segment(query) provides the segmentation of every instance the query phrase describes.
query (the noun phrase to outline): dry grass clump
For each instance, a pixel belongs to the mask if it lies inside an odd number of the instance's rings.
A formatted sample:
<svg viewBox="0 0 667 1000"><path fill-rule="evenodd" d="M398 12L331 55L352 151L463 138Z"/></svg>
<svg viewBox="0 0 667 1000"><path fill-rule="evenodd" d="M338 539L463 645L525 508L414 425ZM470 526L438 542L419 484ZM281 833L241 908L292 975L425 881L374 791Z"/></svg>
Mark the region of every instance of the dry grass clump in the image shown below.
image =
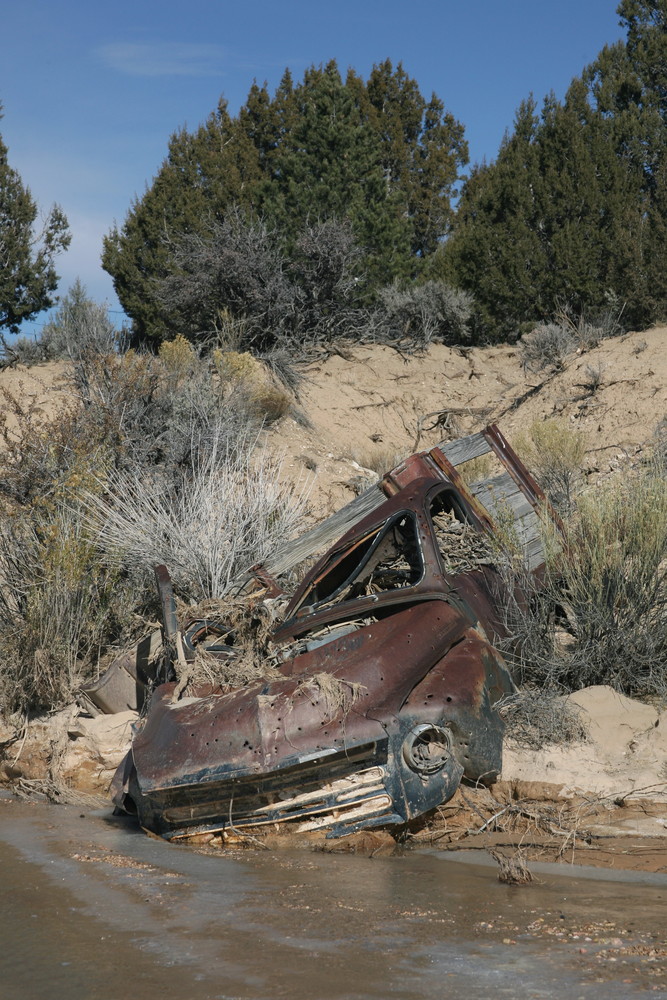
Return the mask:
<svg viewBox="0 0 667 1000"><path fill-rule="evenodd" d="M527 579L518 580L528 599L505 602L506 626L511 637L505 650L513 665L517 682L568 691L605 683L630 696L667 697L667 481L650 468L580 496L576 512L567 523L561 550L549 549L544 585L536 590Z"/></svg>
<svg viewBox="0 0 667 1000"><path fill-rule="evenodd" d="M213 351L212 359L223 393L243 396L250 411L262 422L272 423L288 413L293 405L293 399L289 392L273 378L269 369L249 352L225 351L218 348Z"/></svg>
<svg viewBox="0 0 667 1000"><path fill-rule="evenodd" d="M520 359L524 369L534 373L542 371L561 371L565 366L565 361L576 349L576 341L570 330L557 323L549 323L537 326L529 333L522 337L520 345Z"/></svg>
<svg viewBox="0 0 667 1000"><path fill-rule="evenodd" d="M553 505L560 514L567 515L572 511L576 497L583 484L583 466L586 450L586 439L584 433L572 429L565 420L553 419L533 422L526 433L517 435L514 442L516 450L542 487Z"/></svg>
<svg viewBox="0 0 667 1000"><path fill-rule="evenodd" d="M622 334L625 328L622 321L625 306L614 293L606 293L606 305L600 309L576 312L568 302L557 311L556 322L564 329L570 333L577 345L583 352L597 347L601 341Z"/></svg>
<svg viewBox="0 0 667 1000"><path fill-rule="evenodd" d="M667 414L660 419L653 431L651 446L651 460L657 474L663 476L667 476Z"/></svg>
<svg viewBox="0 0 667 1000"><path fill-rule="evenodd" d="M564 369L567 359L577 350L586 351L598 346L601 340L623 333L622 318L624 307L611 295L606 307L594 313L577 313L567 304L560 308L552 322L540 324L521 339L520 356L524 369L533 372L547 371L556 372Z"/></svg>
<svg viewBox="0 0 667 1000"><path fill-rule="evenodd" d="M354 452L352 457L355 462L364 469L372 471L380 478L393 469L400 463L403 457L393 446L378 443L372 448Z"/></svg>
<svg viewBox="0 0 667 1000"><path fill-rule="evenodd" d="M249 566L264 559L277 545L295 533L305 513L306 497L297 487L283 483L280 477L280 460L267 450L254 450L254 442L238 442L234 450L225 441L198 459L176 492L166 488L158 489L139 472L119 472L110 477L102 494L99 490L83 492L81 499L87 510L87 522L107 559L122 564L135 572L161 564L168 566L177 592L195 601L224 596L235 576Z"/></svg>
<svg viewBox="0 0 667 1000"><path fill-rule="evenodd" d="M517 694L508 697L497 707L505 723L505 738L513 745L521 749L539 750L547 746L581 742L587 740L588 732L577 708L553 691L533 688L525 688Z"/></svg>
<svg viewBox="0 0 667 1000"><path fill-rule="evenodd" d="M461 465L458 469L459 474L465 483L470 487L491 477L494 469L494 463L493 458L489 455L482 455L477 458L469 460Z"/></svg>

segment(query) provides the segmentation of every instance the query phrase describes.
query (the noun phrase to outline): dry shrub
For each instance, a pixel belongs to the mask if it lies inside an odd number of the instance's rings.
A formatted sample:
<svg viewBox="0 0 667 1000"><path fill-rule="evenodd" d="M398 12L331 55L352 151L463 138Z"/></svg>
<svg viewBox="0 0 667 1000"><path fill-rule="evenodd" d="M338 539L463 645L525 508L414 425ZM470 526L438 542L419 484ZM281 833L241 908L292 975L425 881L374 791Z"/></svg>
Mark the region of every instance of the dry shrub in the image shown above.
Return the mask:
<svg viewBox="0 0 667 1000"><path fill-rule="evenodd" d="M613 481L579 498L577 510L566 525L565 538L559 551L549 545L544 586L531 589L531 580L514 578L528 595L526 601L509 600L504 604L505 624L510 636L505 648L518 683L537 685L561 692L603 683L631 696L667 698L667 482L650 468L628 478Z"/></svg>
<svg viewBox="0 0 667 1000"><path fill-rule="evenodd" d="M191 343L181 335L177 335L174 339L161 343L158 353L160 360L170 374L174 375L178 378L186 378L196 371L199 361L198 355Z"/></svg>
<svg viewBox="0 0 667 1000"><path fill-rule="evenodd" d="M256 561L296 529L304 505L295 491L279 485L279 464L269 456L253 455L262 418L244 393L222 392L205 364L183 338L175 338L157 357L129 352L124 355L87 354L73 361L71 388L75 399L51 419L7 393L4 404L14 412L16 430L0 427L4 445L0 457L0 498L6 517L0 537L0 648L5 660L0 666L1 708L50 708L68 698L78 680L89 677L109 642L122 642L124 625L135 610L143 614L154 600L154 589L146 571L154 560L174 567L183 592L190 598L223 592L232 575ZM94 511L129 537L112 539L106 551L91 546L88 534Z"/></svg>
<svg viewBox="0 0 667 1000"><path fill-rule="evenodd" d="M48 521L35 521L25 512L15 512L6 518L0 538L0 709L6 712L51 709L67 702L80 682L93 674L100 653L113 635L119 636L123 631L127 605L127 596L114 570L100 564L77 514L60 505Z"/></svg>
<svg viewBox="0 0 667 1000"><path fill-rule="evenodd" d="M293 403L293 399L283 386L278 384L264 365L248 352L226 351L215 349L212 355L215 370L219 378L223 393L227 396L233 393L244 397L251 412L263 423L272 423L289 412Z"/></svg>
<svg viewBox="0 0 667 1000"><path fill-rule="evenodd" d="M577 514L568 527L567 545L552 569L562 580L562 602L575 642L559 672L559 681L571 688L606 683L628 694L664 696L667 692L667 580L665 576L667 553L667 482L650 471L608 485L579 499Z"/></svg>
<svg viewBox="0 0 667 1000"><path fill-rule="evenodd" d="M523 749L540 750L547 746L581 742L587 739L588 733L578 708L552 691L533 688L525 688L517 694L508 697L497 707L505 723L505 739L514 746Z"/></svg>
<svg viewBox="0 0 667 1000"><path fill-rule="evenodd" d="M493 458L489 455L483 455L463 463L458 469L459 474L465 483L470 487L491 477L494 467L494 463Z"/></svg>
<svg viewBox="0 0 667 1000"><path fill-rule="evenodd" d="M139 574L158 564L168 566L177 591L188 600L223 597L234 577L249 566L264 559L275 548L296 532L305 513L306 494L296 486L284 484L280 477L280 460L268 451L254 450L256 440L239 441L232 450L223 438L216 447L196 461L178 489L158 489L139 473L116 473L110 477L103 496L97 491L89 491L81 496L87 510L87 521L107 558Z"/></svg>
<svg viewBox="0 0 667 1000"><path fill-rule="evenodd" d="M149 470L164 479L180 475L197 453L210 449L215 426L215 435L219 437L223 413L229 440L246 431L249 424L259 426L260 422L250 411L244 398L224 399L211 377L207 364L193 355L187 357L177 341L166 353L167 359L128 351L125 355L98 357L76 364L73 370L73 389L78 399L81 423L86 424L109 449L116 468Z"/></svg>
<svg viewBox="0 0 667 1000"><path fill-rule="evenodd" d="M77 279L64 297L48 322L34 339L22 337L9 346L0 336L0 366L19 363L29 365L59 359L81 359L88 356L112 353L123 338L123 333L116 330L109 318L107 307L90 299L83 284Z"/></svg>
<svg viewBox="0 0 667 1000"><path fill-rule="evenodd" d="M625 306L613 292L606 292L605 297L605 305L597 309L589 309L578 313L568 302L561 307L556 314L556 322L563 328L568 331L580 349L584 351L597 347L602 340L622 334L625 330L622 320Z"/></svg>
<svg viewBox="0 0 667 1000"><path fill-rule="evenodd" d="M524 369L531 372L538 372L546 370L559 371L564 368L566 359L575 351L577 344L575 339L570 330L557 323L548 323L536 327L521 339L520 348L520 359Z"/></svg>
<svg viewBox="0 0 667 1000"><path fill-rule="evenodd" d="M373 472L380 478L393 469L399 464L403 457L397 450L389 445L382 445L378 444L373 448L361 451L355 451L352 456L354 461L360 466Z"/></svg>
<svg viewBox="0 0 667 1000"><path fill-rule="evenodd" d="M584 433L572 429L566 421L557 419L548 419L543 421L535 421L525 434L518 435L514 442L517 451L525 463L530 468L556 510L563 515L569 514L574 507L575 499L583 481L583 467L586 451L586 439Z"/></svg>
<svg viewBox="0 0 667 1000"><path fill-rule="evenodd" d="M475 302L470 294L454 287L442 280L431 279L419 284L414 283L402 288L397 282L380 289L378 295L381 317L381 328L385 340L397 341L422 350L434 341L452 344L470 340L471 335L469 326Z"/></svg>

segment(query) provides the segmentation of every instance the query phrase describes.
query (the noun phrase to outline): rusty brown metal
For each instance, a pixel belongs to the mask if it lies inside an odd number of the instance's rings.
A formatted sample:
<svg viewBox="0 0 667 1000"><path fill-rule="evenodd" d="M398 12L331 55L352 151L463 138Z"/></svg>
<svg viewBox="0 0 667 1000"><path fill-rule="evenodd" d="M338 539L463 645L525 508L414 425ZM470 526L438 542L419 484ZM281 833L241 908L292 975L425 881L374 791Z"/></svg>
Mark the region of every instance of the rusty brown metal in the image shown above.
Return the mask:
<svg viewBox="0 0 667 1000"><path fill-rule="evenodd" d="M277 581L269 574L261 563L257 563L248 570L247 575L255 579L265 591L265 597L274 598L284 595L284 591Z"/></svg>
<svg viewBox="0 0 667 1000"><path fill-rule="evenodd" d="M450 798L462 778L491 783L501 767L502 723L494 705L514 689L508 669L494 644L502 634L503 579L491 563L453 573L440 551L434 518L442 515L481 538L494 530L493 520L438 448L410 457L383 479L386 501L350 528L307 574L286 609L285 620L274 629L266 648L278 670L266 679L222 693L202 689L183 701L173 700L174 684L160 684L114 785L116 804L138 814L143 826L169 839L184 839L286 823L302 831L321 830L336 837L370 825L402 825ZM539 496L505 447L503 464L514 468L535 497ZM192 645L213 626L196 623L191 632ZM496 433L491 433L491 447L504 447Z"/></svg>

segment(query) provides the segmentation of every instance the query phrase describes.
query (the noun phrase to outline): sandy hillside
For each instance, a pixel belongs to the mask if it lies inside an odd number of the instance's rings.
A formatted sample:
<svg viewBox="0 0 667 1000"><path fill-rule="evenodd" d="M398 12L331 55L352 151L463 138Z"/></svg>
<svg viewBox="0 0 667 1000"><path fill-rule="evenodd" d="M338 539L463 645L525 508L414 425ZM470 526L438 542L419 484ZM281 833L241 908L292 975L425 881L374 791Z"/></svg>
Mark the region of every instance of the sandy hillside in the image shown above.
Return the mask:
<svg viewBox="0 0 667 1000"><path fill-rule="evenodd" d="M311 367L300 407L308 422L287 417L268 433L269 440L286 450L285 473L294 478L315 469L314 507L320 516L350 500L364 471L359 466L388 469L396 457L430 446L439 440L478 430L490 422L497 422L510 441L534 421L550 417L564 418L587 435L587 464L593 480L609 473L623 461L637 457L648 444L657 423L667 411L667 327L603 341L598 348L573 356L563 371L553 376L523 372L517 347L506 346L458 350L435 344L424 356L403 356L389 347L376 346L348 349ZM600 387L591 388L599 373Z"/></svg>
<svg viewBox="0 0 667 1000"><path fill-rule="evenodd" d="M667 328L661 327L604 341L598 347L570 358L563 372L551 376L523 371L517 346L454 349L436 343L423 355L404 355L386 346L347 347L310 367L295 417L285 417L266 432L267 444L285 454L284 476L313 481L313 517L324 516L350 500L370 469L386 471L400 457L446 439L477 431L490 422L497 422L510 441L534 421L550 417L563 417L587 435L587 464L593 480L609 473L625 460L638 457L650 441L655 426L667 412ZM63 363L0 371L0 387L47 417L67 396ZM16 426L10 400L0 399L9 427ZM599 377L599 387L590 388Z"/></svg>
<svg viewBox="0 0 667 1000"><path fill-rule="evenodd" d="M67 365L61 361L33 366L29 368L21 366L0 371L0 413L5 421L7 429L12 433L17 427L16 404L26 413L31 412L37 420L48 419L67 398L67 389L64 381Z"/></svg>

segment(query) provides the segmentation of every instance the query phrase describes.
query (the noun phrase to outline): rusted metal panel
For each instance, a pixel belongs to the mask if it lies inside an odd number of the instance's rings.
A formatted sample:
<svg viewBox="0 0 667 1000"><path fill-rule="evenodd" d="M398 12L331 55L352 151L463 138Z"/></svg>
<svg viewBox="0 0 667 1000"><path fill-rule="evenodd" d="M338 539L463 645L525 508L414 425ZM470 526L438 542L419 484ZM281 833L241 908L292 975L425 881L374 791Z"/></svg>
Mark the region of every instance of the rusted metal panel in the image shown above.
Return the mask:
<svg viewBox="0 0 667 1000"><path fill-rule="evenodd" d="M512 677L494 644L502 634L503 581L490 558L475 558L478 543L494 531L493 520L441 450L435 449L408 458L383 480L384 502L367 509L306 575L268 641L267 650L278 663L277 675L222 693L203 689L177 701L173 682L158 686L131 753L115 778L115 802L138 813L142 825L169 839L184 839L286 823L301 831L321 830L334 837L367 826L404 824L450 798L463 775L471 781L492 782L501 767L502 723L494 705L513 689ZM211 624L195 622L186 635L185 649L194 651ZM523 481L526 477L505 448L506 461ZM476 454L488 437L473 441ZM527 479L521 488L538 497ZM489 439L501 447L497 433Z"/></svg>

